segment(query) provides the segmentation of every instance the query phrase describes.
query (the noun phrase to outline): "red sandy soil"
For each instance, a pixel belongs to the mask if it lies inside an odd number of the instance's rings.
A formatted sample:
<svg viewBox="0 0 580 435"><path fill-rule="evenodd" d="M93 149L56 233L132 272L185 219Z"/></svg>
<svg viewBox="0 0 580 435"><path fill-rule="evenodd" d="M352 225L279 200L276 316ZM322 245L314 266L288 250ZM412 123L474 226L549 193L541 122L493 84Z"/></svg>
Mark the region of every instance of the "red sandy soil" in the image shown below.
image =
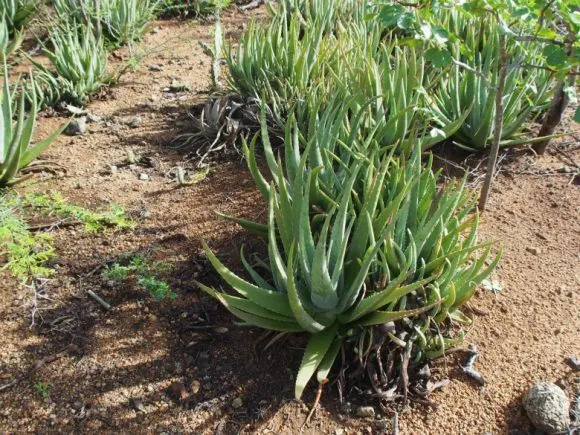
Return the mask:
<svg viewBox="0 0 580 435"><path fill-rule="evenodd" d="M227 263L238 268L238 248L244 243L258 248L260 243L233 224L218 218L214 211L260 219L266 209L241 158L218 163L202 183L180 188L168 174L176 166L194 169L186 150L172 150L168 144L179 132L174 120L190 105L208 97L210 59L203 54L197 40L211 40L211 24L165 19L154 24L159 31L147 34L137 51L152 50L139 69L124 76L119 85L111 88L106 99L89 104L88 111L104 118L102 123L91 123L85 136L59 138L42 158L57 163L67 170L40 174L20 191L61 192L70 202L94 209L105 209L114 201L141 218L135 231L87 234L79 226L53 230L58 257L52 264L57 273L44 287L50 299L40 301L35 326L31 328L30 290L22 289L7 272L0 272L0 386L24 372L34 362L74 344L78 350L49 363L10 390L0 392L0 432L195 433L298 433L308 411L308 405L293 401L293 374L298 366L304 341L290 338L264 351L253 346L262 332L237 328L228 313L194 287L193 278L217 284L216 277L201 255L200 240L205 239ZM465 341L478 346L481 354L476 366L488 382L483 390L461 372L462 355L450 356L436 364L436 371L451 378L451 384L431 397L437 408L413 405L399 416L401 433L526 433L531 429L520 404L521 394L536 380L561 381L570 397L578 392L578 378L565 363L565 357L580 355L579 334L580 233L578 184L571 174L557 171L564 166L573 167L567 157L553 150L540 159L524 153L511 157L497 177L482 227L482 237L500 240L506 251L494 278L502 282L503 290L496 294L480 289L467 310L477 318ZM141 253L175 266L167 279L178 295L176 300L156 303L134 285L112 286L99 275L103 266L120 260L130 253ZM373 419L358 419L338 403L336 392L331 387L304 433L390 433L392 416L378 415ZM227 37L236 38L249 16L230 10L224 20ZM168 396L167 389L176 380L185 384L187 398L178 404ZM131 167L122 165L129 151L150 157L151 165ZM577 134L563 139L559 146L579 162ZM39 138L53 130L64 119L48 117L39 121ZM162 91L175 79L191 86L192 92L172 94ZM115 307L107 312L86 294L91 288ZM52 384L46 399L32 385L40 381ZM129 399L140 398L146 412L136 412ZM137 115L143 123L134 129L126 125ZM125 48L114 55L127 59L129 53ZM162 71L149 71L149 64L160 64ZM305 400L309 405L315 393L309 390ZM109 165L118 165L118 171L110 174ZM143 172L152 178L146 181L138 179ZM576 128L565 122L564 131Z"/></svg>

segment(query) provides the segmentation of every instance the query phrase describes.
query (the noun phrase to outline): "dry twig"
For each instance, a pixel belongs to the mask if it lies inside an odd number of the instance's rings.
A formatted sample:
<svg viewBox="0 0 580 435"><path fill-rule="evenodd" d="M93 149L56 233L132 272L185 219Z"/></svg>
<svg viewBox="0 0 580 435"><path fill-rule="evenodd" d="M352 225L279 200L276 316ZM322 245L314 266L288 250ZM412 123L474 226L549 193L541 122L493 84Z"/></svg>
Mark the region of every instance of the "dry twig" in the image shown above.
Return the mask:
<svg viewBox="0 0 580 435"><path fill-rule="evenodd" d="M45 365L51 363L64 356L70 353L78 352L79 350L77 346L73 344L69 344L66 348L54 354L48 356L44 358L38 360L25 372L14 379L8 383L0 386L0 392L8 389L18 384L29 377Z"/></svg>

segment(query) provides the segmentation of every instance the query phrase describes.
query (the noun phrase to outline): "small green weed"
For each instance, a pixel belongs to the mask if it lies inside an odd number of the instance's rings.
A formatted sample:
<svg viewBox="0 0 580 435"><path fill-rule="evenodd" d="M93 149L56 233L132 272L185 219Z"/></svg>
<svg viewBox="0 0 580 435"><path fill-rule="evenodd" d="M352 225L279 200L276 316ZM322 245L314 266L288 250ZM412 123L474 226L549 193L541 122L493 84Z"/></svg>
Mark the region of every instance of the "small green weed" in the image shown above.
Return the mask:
<svg viewBox="0 0 580 435"><path fill-rule="evenodd" d="M29 283L31 280L50 277L54 272L51 268L46 267L46 263L56 256L51 235L46 232L31 232L27 219L28 209L32 209L46 215L55 216L61 219L75 219L83 223L86 232L99 232L110 228L119 229L132 229L135 224L125 213L124 209L114 204L108 212L96 212L68 203L59 193L55 192L49 195L33 193L22 196L12 192L6 194L0 194L0 263L4 263L0 269L7 269L23 284Z"/></svg>
<svg viewBox="0 0 580 435"><path fill-rule="evenodd" d="M160 301L166 298L172 300L177 297L176 293L172 290L167 282L160 277L172 269L172 265L162 262L155 262L151 263L145 258L138 255L131 257L128 264L124 265L119 263L115 263L110 266L106 266L102 273L102 277L120 284L128 281L133 277L139 286L150 294L154 301Z"/></svg>
<svg viewBox="0 0 580 435"><path fill-rule="evenodd" d="M42 380L39 380L35 385L34 383L34 388L38 391L42 398L47 399L53 386L52 383L48 382L42 382Z"/></svg>
<svg viewBox="0 0 580 435"><path fill-rule="evenodd" d="M131 229L135 227L135 222L127 216L124 209L120 205L113 204L110 211L102 212L95 212L73 204L68 203L66 199L58 192L53 192L47 195L34 193L28 194L25 197L27 204L41 212L48 215L55 215L61 218L70 218L78 220L84 223L86 231L91 233L102 231L108 228L121 229Z"/></svg>
<svg viewBox="0 0 580 435"><path fill-rule="evenodd" d="M21 283L26 283L29 279L50 277L54 271L48 268L44 264L55 256L51 235L44 233L31 233L27 222L22 216L22 205L19 200L21 198L11 195L0 196L0 259L6 257L7 261L1 268L9 270Z"/></svg>

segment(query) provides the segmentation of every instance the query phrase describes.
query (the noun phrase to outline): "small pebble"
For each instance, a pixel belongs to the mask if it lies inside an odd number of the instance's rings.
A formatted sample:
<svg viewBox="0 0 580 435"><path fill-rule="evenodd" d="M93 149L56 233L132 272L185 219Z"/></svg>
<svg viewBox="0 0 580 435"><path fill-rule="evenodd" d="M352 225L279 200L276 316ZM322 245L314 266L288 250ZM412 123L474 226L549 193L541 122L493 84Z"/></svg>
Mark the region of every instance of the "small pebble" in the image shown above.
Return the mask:
<svg viewBox="0 0 580 435"><path fill-rule="evenodd" d="M135 116L129 121L128 126L131 128L135 128L139 127L142 123L142 118L139 116Z"/></svg>
<svg viewBox="0 0 580 435"><path fill-rule="evenodd" d="M72 136L84 135L87 130L87 118L85 116L72 120L67 126L65 132L67 135Z"/></svg>
<svg viewBox="0 0 580 435"><path fill-rule="evenodd" d="M160 65L158 64L152 64L149 66L149 70L152 71L161 71L162 69Z"/></svg>
<svg viewBox="0 0 580 435"><path fill-rule="evenodd" d="M146 181L150 179L150 176L149 175L145 173L141 173L139 176L139 179L142 181Z"/></svg>
<svg viewBox="0 0 580 435"><path fill-rule="evenodd" d="M141 399L139 398L130 398L130 404L135 411L140 412L146 412L146 409Z"/></svg>
<svg viewBox="0 0 580 435"><path fill-rule="evenodd" d="M239 396L232 401L232 406L234 409L238 409L242 407L243 406L243 402L241 398Z"/></svg>
<svg viewBox="0 0 580 435"><path fill-rule="evenodd" d="M374 418L375 414L375 409L371 406L361 406L356 409L356 416L362 418Z"/></svg>
<svg viewBox="0 0 580 435"><path fill-rule="evenodd" d="M188 396L188 393L186 388L184 384L181 382L175 381L177 382L172 383L168 391L169 396L176 401L181 401L185 400Z"/></svg>
<svg viewBox="0 0 580 435"><path fill-rule="evenodd" d="M190 388L192 394L197 394L199 391L201 387L201 383L197 380L193 380L195 381L192 381Z"/></svg>
<svg viewBox="0 0 580 435"><path fill-rule="evenodd" d="M228 332L230 330L226 327L216 327L214 331L219 334L223 334Z"/></svg>
<svg viewBox="0 0 580 435"><path fill-rule="evenodd" d="M535 255L539 255L541 254L541 250L539 248L533 247L527 247L526 250L532 254Z"/></svg>
<svg viewBox="0 0 580 435"><path fill-rule="evenodd" d="M86 118L88 123L98 123L102 122L102 117L94 114L89 113Z"/></svg>

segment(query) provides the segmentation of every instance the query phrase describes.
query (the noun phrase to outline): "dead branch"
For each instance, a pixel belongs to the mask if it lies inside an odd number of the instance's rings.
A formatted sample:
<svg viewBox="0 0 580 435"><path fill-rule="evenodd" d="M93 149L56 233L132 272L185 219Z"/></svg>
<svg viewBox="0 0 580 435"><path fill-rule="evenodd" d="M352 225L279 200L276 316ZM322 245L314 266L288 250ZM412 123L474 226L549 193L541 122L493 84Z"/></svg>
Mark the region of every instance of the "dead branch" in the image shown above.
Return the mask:
<svg viewBox="0 0 580 435"><path fill-rule="evenodd" d="M49 356L36 361L28 370L14 379L8 383L0 386L0 392L8 389L18 384L29 377L45 365L53 362L70 353L80 352L77 346L73 344L69 344L66 348L56 353Z"/></svg>

